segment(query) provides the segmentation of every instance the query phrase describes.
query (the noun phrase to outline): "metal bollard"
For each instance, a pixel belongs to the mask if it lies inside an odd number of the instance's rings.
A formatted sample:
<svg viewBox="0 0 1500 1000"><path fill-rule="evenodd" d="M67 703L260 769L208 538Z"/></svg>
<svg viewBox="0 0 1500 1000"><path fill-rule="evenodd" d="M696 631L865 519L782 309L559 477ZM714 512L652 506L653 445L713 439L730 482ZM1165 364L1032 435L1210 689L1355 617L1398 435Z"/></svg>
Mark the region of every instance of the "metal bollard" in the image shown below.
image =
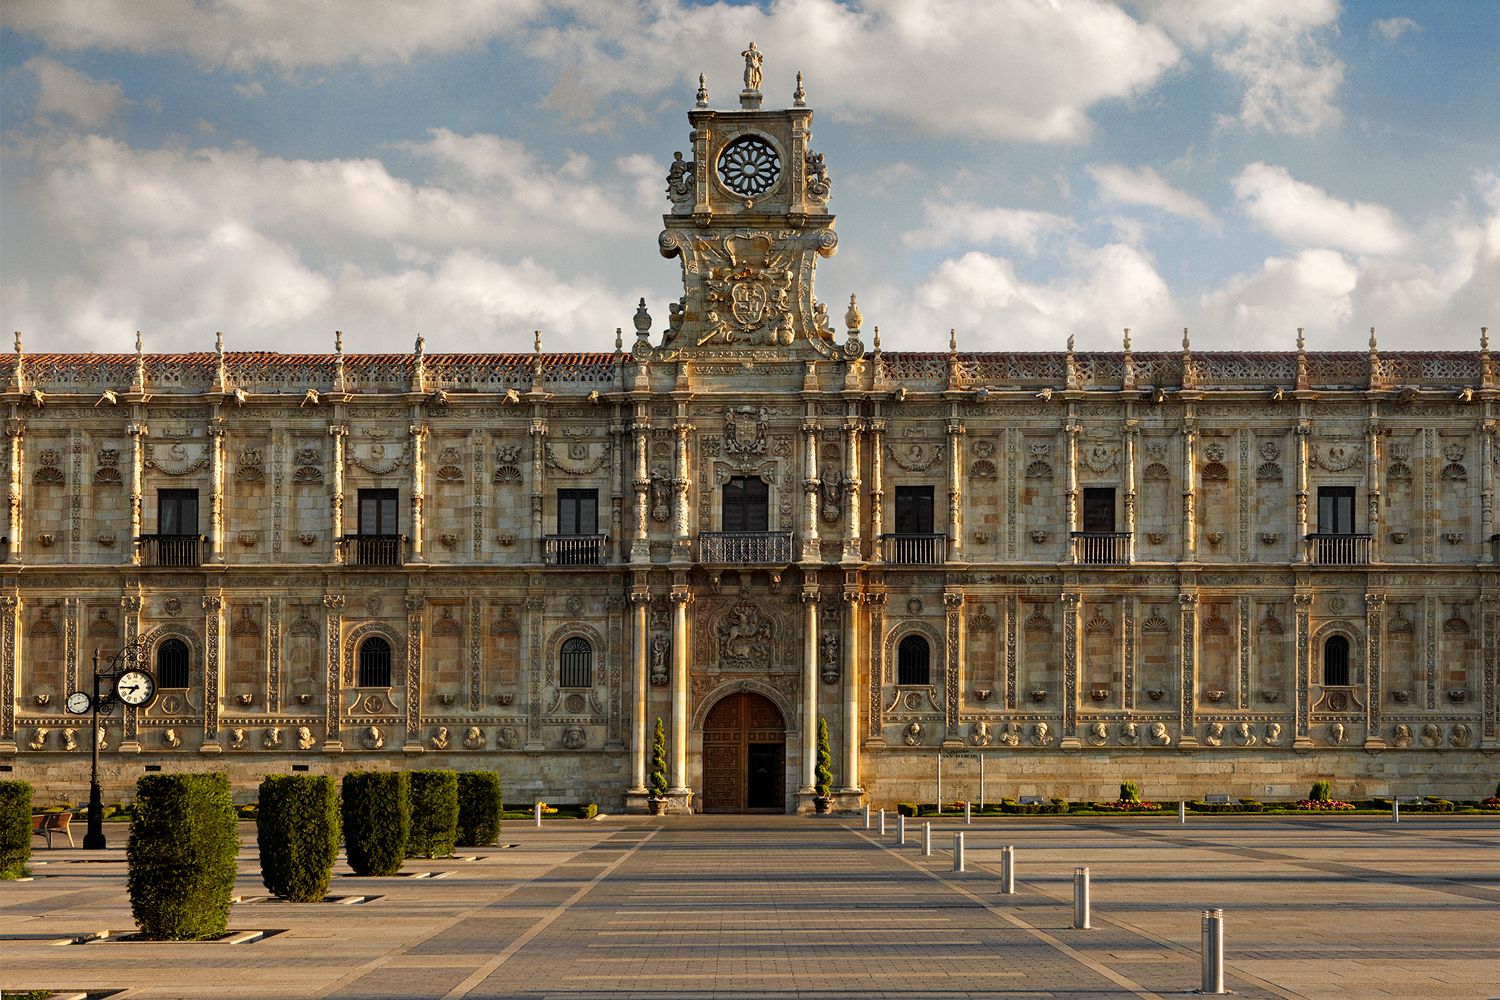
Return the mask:
<svg viewBox="0 0 1500 1000"><path fill-rule="evenodd" d="M879 810L878 819L878 834L883 837L886 833L886 813L883 808Z"/></svg>
<svg viewBox="0 0 1500 1000"><path fill-rule="evenodd" d="M970 825L972 821L971 808L971 802L966 801L964 805L964 821L966 825Z"/></svg>
<svg viewBox="0 0 1500 1000"><path fill-rule="evenodd" d="M1001 863L1001 879L1002 883L1001 892L1005 894L1015 894L1014 846L1006 846L1002 848Z"/></svg>
<svg viewBox="0 0 1500 1000"><path fill-rule="evenodd" d="M1399 801L1393 798L1393 804L1392 808L1393 822L1399 823L1400 821Z"/></svg>
<svg viewBox="0 0 1500 1000"><path fill-rule="evenodd" d="M867 803L863 808L864 829L869 830L871 827L871 811L870 807Z"/></svg>
<svg viewBox="0 0 1500 1000"><path fill-rule="evenodd" d="M898 846L906 846L906 818L905 814L898 814L897 821L897 830Z"/></svg>
<svg viewBox="0 0 1500 1000"><path fill-rule="evenodd" d="M954 834L953 857L953 872L965 872L964 840L964 832L958 832Z"/></svg>
<svg viewBox="0 0 1500 1000"><path fill-rule="evenodd" d="M930 857L932 853L931 840L931 822L924 822L922 834L922 852L924 857Z"/></svg>
<svg viewBox="0 0 1500 1000"><path fill-rule="evenodd" d="M534 822L536 827L539 828L542 826L542 803L537 801L534 805Z"/></svg>
<svg viewBox="0 0 1500 1000"><path fill-rule="evenodd" d="M1226 993L1224 981L1223 926L1223 909L1204 909L1202 913L1202 962L1200 994L1217 995Z"/></svg>
<svg viewBox="0 0 1500 1000"><path fill-rule="evenodd" d="M1076 867L1074 874L1074 929L1091 929L1090 916L1090 870L1086 867Z"/></svg>
<svg viewBox="0 0 1500 1000"><path fill-rule="evenodd" d="M1186 807L1184 801L1180 801L1178 808L1178 818L1180 824L1186 824Z"/></svg>

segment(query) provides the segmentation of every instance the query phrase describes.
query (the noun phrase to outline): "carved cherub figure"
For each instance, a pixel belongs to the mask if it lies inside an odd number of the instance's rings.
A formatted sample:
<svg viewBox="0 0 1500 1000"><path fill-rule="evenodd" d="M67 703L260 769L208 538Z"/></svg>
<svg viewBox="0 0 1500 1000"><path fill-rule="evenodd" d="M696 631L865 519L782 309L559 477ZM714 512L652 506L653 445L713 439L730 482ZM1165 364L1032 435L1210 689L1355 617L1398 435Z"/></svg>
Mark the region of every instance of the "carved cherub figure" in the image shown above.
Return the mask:
<svg viewBox="0 0 1500 1000"><path fill-rule="evenodd" d="M303 726L297 728L296 735L296 739L297 747L302 750L307 750L312 749L316 741L313 732L309 727Z"/></svg>

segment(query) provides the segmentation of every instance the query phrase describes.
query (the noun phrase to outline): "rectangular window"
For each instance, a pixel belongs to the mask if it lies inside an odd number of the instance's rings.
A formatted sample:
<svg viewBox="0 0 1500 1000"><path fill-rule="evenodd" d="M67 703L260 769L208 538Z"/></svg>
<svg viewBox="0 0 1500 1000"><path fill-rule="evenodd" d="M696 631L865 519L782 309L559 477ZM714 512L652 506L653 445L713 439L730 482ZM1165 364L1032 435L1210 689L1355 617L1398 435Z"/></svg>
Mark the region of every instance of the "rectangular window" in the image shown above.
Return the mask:
<svg viewBox="0 0 1500 1000"><path fill-rule="evenodd" d="M593 535L597 533L597 490L559 489L557 495L557 526L556 533L560 535Z"/></svg>
<svg viewBox="0 0 1500 1000"><path fill-rule="evenodd" d="M358 533L363 536L389 536L398 534L398 517L397 513L398 489L361 489L358 493Z"/></svg>
<svg viewBox="0 0 1500 1000"><path fill-rule="evenodd" d="M1083 493L1083 512L1082 531L1089 532L1110 533L1115 531L1115 490L1112 486L1105 488L1084 488Z"/></svg>
<svg viewBox="0 0 1500 1000"><path fill-rule="evenodd" d="M897 486L895 492L895 534L933 534L934 487L929 486Z"/></svg>
<svg viewBox="0 0 1500 1000"><path fill-rule="evenodd" d="M1318 493L1317 530L1319 534L1329 534L1344 535L1355 533L1355 486L1338 486L1336 487L1319 487Z"/></svg>
<svg viewBox="0 0 1500 1000"><path fill-rule="evenodd" d="M758 477L732 477L723 485L721 529L726 532L768 532L768 485Z"/></svg>
<svg viewBox="0 0 1500 1000"><path fill-rule="evenodd" d="M198 535L198 491L194 489L160 489L158 493L159 502L158 511L158 535Z"/></svg>

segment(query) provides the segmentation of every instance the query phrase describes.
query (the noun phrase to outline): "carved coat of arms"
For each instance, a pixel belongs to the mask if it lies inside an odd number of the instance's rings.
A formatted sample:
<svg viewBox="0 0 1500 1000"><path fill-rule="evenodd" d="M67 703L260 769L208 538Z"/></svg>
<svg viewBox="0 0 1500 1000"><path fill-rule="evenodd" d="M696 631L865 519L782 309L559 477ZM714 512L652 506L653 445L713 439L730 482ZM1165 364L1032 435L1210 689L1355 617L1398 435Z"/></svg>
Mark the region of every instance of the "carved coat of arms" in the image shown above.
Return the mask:
<svg viewBox="0 0 1500 1000"><path fill-rule="evenodd" d="M757 455L765 453L767 425L770 411L764 407L741 406L737 408L727 406L724 411L725 427L723 446L726 453L733 455Z"/></svg>

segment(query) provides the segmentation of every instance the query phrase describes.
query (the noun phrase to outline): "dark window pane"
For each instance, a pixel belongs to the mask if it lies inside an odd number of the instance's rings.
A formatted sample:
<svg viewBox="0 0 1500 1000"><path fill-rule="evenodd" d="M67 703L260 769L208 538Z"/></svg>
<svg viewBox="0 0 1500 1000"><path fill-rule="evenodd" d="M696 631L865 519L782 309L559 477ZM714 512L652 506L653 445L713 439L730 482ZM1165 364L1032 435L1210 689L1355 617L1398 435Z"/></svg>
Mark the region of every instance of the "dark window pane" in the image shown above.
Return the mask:
<svg viewBox="0 0 1500 1000"><path fill-rule="evenodd" d="M1323 665L1323 681L1324 685L1343 686L1350 684L1349 643L1345 636L1334 635L1325 642Z"/></svg>
<svg viewBox="0 0 1500 1000"><path fill-rule="evenodd" d="M558 490L558 508L557 535L591 535L597 533L597 490Z"/></svg>
<svg viewBox="0 0 1500 1000"><path fill-rule="evenodd" d="M895 529L897 534L933 534L933 486L896 486Z"/></svg>
<svg viewBox="0 0 1500 1000"><path fill-rule="evenodd" d="M377 635L364 640L359 649L358 658L358 685L362 687L389 687L391 683L391 668L392 654L391 647L386 640Z"/></svg>
<svg viewBox="0 0 1500 1000"><path fill-rule="evenodd" d="M159 502L158 513L158 534L167 535L190 535L198 533L198 491L193 489L163 489L158 491Z"/></svg>
<svg viewBox="0 0 1500 1000"><path fill-rule="evenodd" d="M561 687L568 688L592 687L592 648L586 639L574 637L565 641L560 649L559 678Z"/></svg>
<svg viewBox="0 0 1500 1000"><path fill-rule="evenodd" d="M898 648L898 685L926 685L930 683L930 648L926 639L920 636L910 635L903 639Z"/></svg>
<svg viewBox="0 0 1500 1000"><path fill-rule="evenodd" d="M358 496L359 509L358 530L359 535L397 535L397 513L398 491L394 489L360 489Z"/></svg>
<svg viewBox="0 0 1500 1000"><path fill-rule="evenodd" d="M1320 487L1318 491L1318 522L1317 529L1319 534L1351 534L1355 532L1354 506L1355 502L1355 488L1350 486Z"/></svg>
<svg viewBox="0 0 1500 1000"><path fill-rule="evenodd" d="M733 477L723 486L721 530L731 532L763 532L769 530L768 485L758 477Z"/></svg>
<svg viewBox="0 0 1500 1000"><path fill-rule="evenodd" d="M1086 532L1113 532L1115 528L1115 488L1084 488L1083 522L1082 530Z"/></svg>
<svg viewBox="0 0 1500 1000"><path fill-rule="evenodd" d="M156 652L156 677L159 688L188 688L190 681L190 651L185 642L175 638L168 638L159 645Z"/></svg>

